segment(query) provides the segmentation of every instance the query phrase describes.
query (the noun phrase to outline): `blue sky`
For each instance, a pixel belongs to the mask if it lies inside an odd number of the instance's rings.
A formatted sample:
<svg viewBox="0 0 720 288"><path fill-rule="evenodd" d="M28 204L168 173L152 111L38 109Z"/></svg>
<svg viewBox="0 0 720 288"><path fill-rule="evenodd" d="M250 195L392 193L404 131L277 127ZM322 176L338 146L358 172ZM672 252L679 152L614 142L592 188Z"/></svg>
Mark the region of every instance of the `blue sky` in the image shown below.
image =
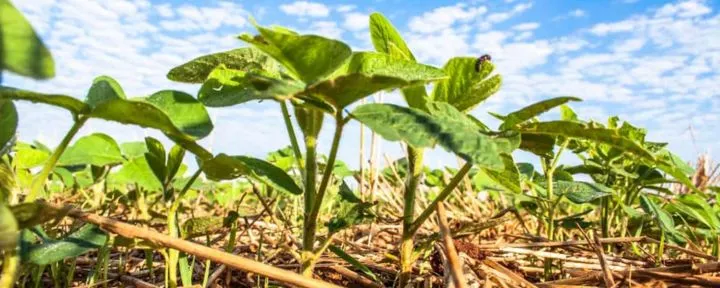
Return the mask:
<svg viewBox="0 0 720 288"><path fill-rule="evenodd" d="M299 31L341 39L357 50L371 50L367 25L369 13L376 11L386 14L403 34L416 56L423 62L440 66L451 57L490 54L504 80L502 90L472 113L489 122L488 111L506 113L542 99L570 95L584 98L584 102L572 105L581 117L603 121L612 114L649 129L651 140L669 142L671 149L690 161L703 151L716 154L720 148L720 36L720 4L716 1L691 0L669 1L630 0L589 1L512 0L458 1L190 1L134 0L95 1L81 0L15 0L15 4L25 13L52 51L56 60L57 77L48 81L34 81L8 76L3 84L32 90L63 93L83 98L95 75L110 75L119 81L129 95L143 96L162 89L179 89L194 94L198 87L170 82L163 77L169 69L197 56L244 46L233 36L254 30L246 19L253 15L262 25L279 24ZM261 156L288 144L277 103L260 103L210 110L216 127L212 135L201 142L216 152ZM21 115L20 138L56 144L71 125L67 112L43 106L23 103L19 105ZM122 141L137 141L148 135L163 137L152 131L93 120L80 133L104 132ZM341 144L340 157L354 167L358 163L359 127L352 124ZM439 149L428 156L430 165L457 165L454 158ZM381 143L381 153L394 158L403 153L398 143ZM388 93L381 96L385 102L401 102L397 93ZM516 155L522 161L528 155Z"/></svg>

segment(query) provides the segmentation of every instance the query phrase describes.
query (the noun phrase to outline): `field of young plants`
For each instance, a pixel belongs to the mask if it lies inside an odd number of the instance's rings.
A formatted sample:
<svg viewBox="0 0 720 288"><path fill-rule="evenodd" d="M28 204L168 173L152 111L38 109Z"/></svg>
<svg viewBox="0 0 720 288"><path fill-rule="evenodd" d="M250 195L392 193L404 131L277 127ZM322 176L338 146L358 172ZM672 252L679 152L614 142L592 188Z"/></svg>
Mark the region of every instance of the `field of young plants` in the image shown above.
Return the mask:
<svg viewBox="0 0 720 288"><path fill-rule="evenodd" d="M714 196L720 192L720 173L706 156L693 164L646 137L647 131L615 117L599 122L585 119L570 107L582 97L556 97L522 107L506 115L492 114L502 124L491 128L469 113L502 88L502 76L495 73L490 55L451 58L442 68L418 63L402 37L382 13L370 15L370 38L376 51L354 51L343 42L314 35L301 35L285 28L254 23L256 32L238 36L238 49L201 56L167 72L168 80L197 84L197 95L162 88L147 97L127 98L120 83L108 76L97 76L86 95L61 95L0 85L0 287L593 287L720 287L720 209ZM262 100L276 102L283 115L288 138L286 148L269 152L264 159L211 151L197 143L214 129L207 111ZM7 0L0 0L1 70L35 79L48 79L55 75L54 59L23 15ZM355 170L337 159L338 149L351 121L357 121L385 140L402 143L407 156ZM19 115L14 104L20 100L54 106L67 112L75 123L56 147L17 140ZM111 130L80 137L76 133L92 118L161 131L174 145L147 136L144 142L117 143ZM460 158L461 166L436 169L424 165L423 154L432 149L445 149ZM406 105L363 102L363 98L393 90L403 94ZM534 154L539 165L515 162L513 152L522 150ZM560 119L540 120L540 114L557 108ZM319 140L322 129L334 131L331 143ZM581 165L567 166L559 159L570 157L580 159Z"/></svg>

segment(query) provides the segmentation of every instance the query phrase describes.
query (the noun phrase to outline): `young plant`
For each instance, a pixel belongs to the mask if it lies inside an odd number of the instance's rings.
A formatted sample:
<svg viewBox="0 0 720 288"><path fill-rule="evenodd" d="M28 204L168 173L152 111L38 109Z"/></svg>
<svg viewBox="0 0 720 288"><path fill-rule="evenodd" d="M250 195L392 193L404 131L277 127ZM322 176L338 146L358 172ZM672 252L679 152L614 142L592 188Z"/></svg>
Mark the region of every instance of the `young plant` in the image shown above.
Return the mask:
<svg viewBox="0 0 720 288"><path fill-rule="evenodd" d="M460 119L447 118L436 120L452 125L449 121L455 120L467 126L463 129L475 130L476 141L489 142L490 136L477 131L489 132L482 124L478 127L476 119L466 118L465 114L496 92L502 83L499 75L490 76L494 68L489 60L466 57L456 57L448 61L443 68L448 77L439 81L430 95L427 94L425 86L417 85L402 89L402 93L409 107L415 111L428 112L439 118L450 116ZM467 174L473 163L484 164L486 159L470 159L469 151L462 151L463 147L454 146L459 143L447 143L447 148L461 156L467 161L446 188L431 205L416 220L414 210L416 193L423 171L423 148L434 144L417 143L418 145L407 145L408 172L403 195L404 202L402 231L400 250L401 273L399 279L399 284L401 288L407 284L413 264L417 258L414 252L413 238L418 229L434 210L436 205L447 197ZM382 14L375 13L370 16L370 27L371 39L376 50L397 59L415 62L415 58L405 42L395 28ZM479 145L476 152L485 153L494 153L493 144ZM352 116L364 123L372 120L362 114L365 110L356 110ZM374 131L389 140L399 140L388 133ZM383 123L376 123L372 128L380 129ZM450 104L444 106L439 103Z"/></svg>
<svg viewBox="0 0 720 288"><path fill-rule="evenodd" d="M203 81L198 98L209 106L229 106L253 100L272 99L284 105L288 100L293 104L297 123L303 132L305 148L305 154L296 158L305 160L302 169L304 177L303 189L297 188L291 178L284 173L274 175L287 180L282 190L304 195L303 245L301 254L302 274L311 276L316 260L326 247L315 248L319 211L332 178L332 172L345 125L349 119L344 114L345 108L363 98L380 91L427 83L445 77L439 69L392 57L386 54L367 52L352 52L349 46L341 42L314 35L299 35L287 29L278 27L268 28L255 25L260 35L241 35L240 39L254 46L201 57L189 63L173 69L168 76L171 80L195 83ZM334 119L335 129L326 165L322 175L318 175L317 155L318 137L326 114ZM235 175L256 173L237 157L224 156L224 162L246 172ZM296 155L299 150L291 125L286 125ZM285 108L281 105L287 122L289 117ZM273 175L267 175L266 182L279 182L270 179Z"/></svg>
<svg viewBox="0 0 720 288"><path fill-rule="evenodd" d="M149 165L153 174L161 184L162 190L162 197L165 201L167 208L167 219L166 223L168 230L168 235L172 237L179 238L180 234L177 218L177 212L181 204L183 198L203 170L199 169L192 175L180 191L175 191L173 184L180 170L185 153L185 149L178 145L173 146L171 150L166 154L165 149L161 142L148 136L145 140L147 147L147 151L144 155L146 161ZM167 256L166 261L166 271L168 287L174 288L178 286L177 277L177 269L179 262L179 251L169 248L166 252ZM192 283L184 283L187 286Z"/></svg>

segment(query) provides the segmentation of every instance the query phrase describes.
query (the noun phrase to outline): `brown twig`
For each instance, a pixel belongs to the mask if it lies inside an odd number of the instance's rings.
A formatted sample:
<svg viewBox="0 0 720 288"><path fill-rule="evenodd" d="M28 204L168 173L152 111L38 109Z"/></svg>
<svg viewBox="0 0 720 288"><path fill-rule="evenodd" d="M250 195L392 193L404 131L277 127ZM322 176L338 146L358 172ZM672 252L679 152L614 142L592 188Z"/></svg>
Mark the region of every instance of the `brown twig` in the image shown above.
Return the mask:
<svg viewBox="0 0 720 288"><path fill-rule="evenodd" d="M305 277L293 272L281 269L252 260L198 244L188 241L176 238L147 229L138 227L119 221L93 214L90 214L73 208L69 212L67 216L97 225L103 230L120 235L127 238L138 238L148 241L157 245L178 250L182 252L215 262L223 264L236 269L253 273L267 277L276 280L280 282L302 287L312 288L317 287L340 287L333 284L323 281ZM36 202L48 209L56 210L64 208L61 206L42 201Z"/></svg>
<svg viewBox="0 0 720 288"><path fill-rule="evenodd" d="M453 241L447 220L446 212L443 203L439 203L437 206L438 222L440 229L440 233L444 244L446 255L450 265L453 282L457 288L466 288L467 284L462 267L462 262L459 258L455 247Z"/></svg>

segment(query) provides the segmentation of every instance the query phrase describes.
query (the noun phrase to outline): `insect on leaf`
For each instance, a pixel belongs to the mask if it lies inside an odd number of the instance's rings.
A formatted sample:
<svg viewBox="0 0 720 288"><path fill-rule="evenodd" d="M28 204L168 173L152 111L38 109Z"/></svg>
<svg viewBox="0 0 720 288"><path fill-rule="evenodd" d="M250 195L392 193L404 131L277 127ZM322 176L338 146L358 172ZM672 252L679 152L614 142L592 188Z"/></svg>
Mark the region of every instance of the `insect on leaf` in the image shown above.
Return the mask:
<svg viewBox="0 0 720 288"><path fill-rule="evenodd" d="M469 57L456 57L449 60L442 69L450 78L439 81L436 85L431 95L433 101L449 103L462 112L467 112L499 90L502 81L499 75L487 78L494 69L493 64L488 61L484 61L479 72L476 71L476 59Z"/></svg>

